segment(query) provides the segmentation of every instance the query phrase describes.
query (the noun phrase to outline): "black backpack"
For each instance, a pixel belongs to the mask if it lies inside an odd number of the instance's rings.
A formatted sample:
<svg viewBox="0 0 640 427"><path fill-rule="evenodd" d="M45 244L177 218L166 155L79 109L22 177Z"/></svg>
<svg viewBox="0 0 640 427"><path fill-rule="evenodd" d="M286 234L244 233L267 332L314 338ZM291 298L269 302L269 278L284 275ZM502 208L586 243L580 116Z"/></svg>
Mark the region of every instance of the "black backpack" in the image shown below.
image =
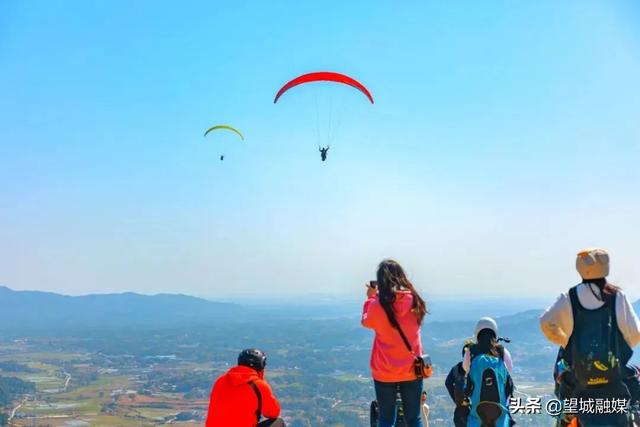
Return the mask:
<svg viewBox="0 0 640 427"><path fill-rule="evenodd" d="M615 305L616 295L611 295L601 292L604 303L602 307L594 310L585 309L579 302L576 286L569 290L574 322L574 327L564 356L570 366L577 385L582 389L620 384L622 380L622 370L630 358L632 352L618 328Z"/></svg>

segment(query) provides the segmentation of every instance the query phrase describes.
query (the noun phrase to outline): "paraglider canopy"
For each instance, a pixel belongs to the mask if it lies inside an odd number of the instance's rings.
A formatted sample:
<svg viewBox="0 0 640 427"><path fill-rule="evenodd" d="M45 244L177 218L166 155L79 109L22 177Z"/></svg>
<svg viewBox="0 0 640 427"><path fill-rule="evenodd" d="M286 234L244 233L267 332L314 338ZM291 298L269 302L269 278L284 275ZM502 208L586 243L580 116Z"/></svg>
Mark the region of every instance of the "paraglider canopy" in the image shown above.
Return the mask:
<svg viewBox="0 0 640 427"><path fill-rule="evenodd" d="M227 130L233 132L239 136L241 140L244 140L244 137L242 133L237 129L229 125L215 125L206 130L206 131L203 136L207 136L210 132L217 130Z"/></svg>
<svg viewBox="0 0 640 427"><path fill-rule="evenodd" d="M324 81L345 84L356 88L366 96L373 105L374 101L373 97L367 88L362 84L356 80L344 74L333 72L314 72L299 76L288 82L277 92L274 101L275 104L283 94L290 89L296 86L306 83Z"/></svg>
<svg viewBox="0 0 640 427"><path fill-rule="evenodd" d="M241 140L245 140L243 135L239 130L232 126L223 124L219 124L221 125L216 125L209 128L205 131L204 136L205 137L211 132L219 130L224 130L229 131L235 133ZM224 154L223 152L220 156L220 161L224 161Z"/></svg>

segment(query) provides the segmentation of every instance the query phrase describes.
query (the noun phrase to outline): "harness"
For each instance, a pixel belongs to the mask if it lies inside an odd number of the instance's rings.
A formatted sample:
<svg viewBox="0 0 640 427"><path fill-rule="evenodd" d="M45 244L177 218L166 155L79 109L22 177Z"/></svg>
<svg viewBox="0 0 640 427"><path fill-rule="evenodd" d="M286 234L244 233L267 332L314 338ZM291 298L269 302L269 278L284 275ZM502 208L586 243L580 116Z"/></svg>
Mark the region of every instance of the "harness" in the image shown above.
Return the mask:
<svg viewBox="0 0 640 427"><path fill-rule="evenodd" d="M607 348L617 360L613 365L618 369L625 366L628 362L632 354L632 350L626 342L618 327L618 322L616 310L616 299L617 295L610 295L600 291L600 299L604 304L599 308L592 310L587 309L579 302L577 286L570 289L569 294L574 322L573 332L565 349L563 357L567 361L569 366L575 371L576 364L577 360L574 351L580 351L585 352L586 350L575 348L577 339L584 339L585 334L598 333L598 329L593 330L592 325L606 325L604 330L608 331L607 336L602 336L601 339L607 342ZM589 283L587 285L596 298L597 296ZM600 333L604 333L603 329L600 329ZM589 332L585 331L586 327Z"/></svg>
<svg viewBox="0 0 640 427"><path fill-rule="evenodd" d="M632 350L619 330L616 309L616 294L608 294L602 291L597 295L590 283L586 283L595 298L603 302L601 307L591 310L584 307L580 302L578 297L577 286L570 289L569 294L574 322L573 332L560 357L564 358L568 365L557 392L576 398L629 398L629 390L624 380L623 372L632 354ZM580 425L628 425L628 414L598 414L578 413L577 418ZM590 345L595 340L603 348L595 348Z"/></svg>

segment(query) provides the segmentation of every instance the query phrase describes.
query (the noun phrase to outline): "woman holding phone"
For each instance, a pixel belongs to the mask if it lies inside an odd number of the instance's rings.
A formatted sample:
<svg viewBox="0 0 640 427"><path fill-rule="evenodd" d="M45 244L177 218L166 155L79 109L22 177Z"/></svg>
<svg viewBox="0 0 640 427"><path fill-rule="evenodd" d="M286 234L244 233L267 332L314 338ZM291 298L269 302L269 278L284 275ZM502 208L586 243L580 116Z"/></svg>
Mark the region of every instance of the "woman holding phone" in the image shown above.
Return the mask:
<svg viewBox="0 0 640 427"><path fill-rule="evenodd" d="M364 304L361 323L364 327L375 330L375 335L370 362L378 407L378 427L391 427L395 425L397 409L396 404L396 396L400 394L406 422L408 427L423 427L421 416L421 400L423 388L422 378L430 374L430 363L424 376L416 373L416 360L422 356L422 347L420 335L420 328L427 311L425 302L415 289L398 262L387 259L378 264L377 281L370 282L367 286L367 299Z"/></svg>

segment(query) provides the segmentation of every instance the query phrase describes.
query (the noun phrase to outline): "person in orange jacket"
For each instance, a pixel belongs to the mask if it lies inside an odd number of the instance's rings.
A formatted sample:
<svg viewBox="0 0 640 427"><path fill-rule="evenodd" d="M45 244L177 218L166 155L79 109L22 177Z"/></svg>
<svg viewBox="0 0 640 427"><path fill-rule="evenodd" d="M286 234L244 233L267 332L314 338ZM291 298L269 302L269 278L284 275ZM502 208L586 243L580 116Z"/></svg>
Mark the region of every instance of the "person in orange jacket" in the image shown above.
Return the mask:
<svg viewBox="0 0 640 427"><path fill-rule="evenodd" d="M238 364L217 379L212 388L206 423L206 427L286 427L284 422L280 417L280 405L270 386L264 379L264 372L266 364L266 355L258 349L246 349L241 352L238 358ZM266 420L261 421L263 416Z"/></svg>

